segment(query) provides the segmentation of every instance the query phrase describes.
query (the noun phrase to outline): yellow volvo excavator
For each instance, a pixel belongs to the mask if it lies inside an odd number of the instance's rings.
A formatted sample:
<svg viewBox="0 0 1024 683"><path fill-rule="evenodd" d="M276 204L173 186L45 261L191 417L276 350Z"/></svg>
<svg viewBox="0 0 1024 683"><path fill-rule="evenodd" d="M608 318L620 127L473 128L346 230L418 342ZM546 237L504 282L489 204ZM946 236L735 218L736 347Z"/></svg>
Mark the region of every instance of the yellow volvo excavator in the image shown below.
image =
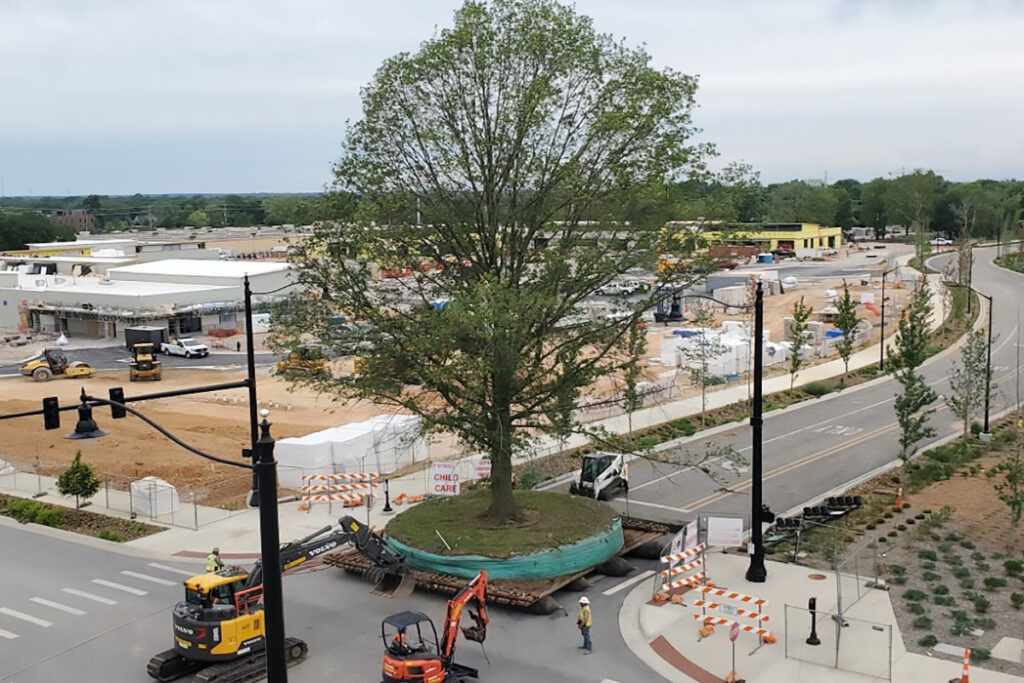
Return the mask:
<svg viewBox="0 0 1024 683"><path fill-rule="evenodd" d="M227 567L218 571L198 575L185 580L185 599L174 607L172 614L174 647L151 657L147 667L148 675L164 683L195 673L194 680L204 683L236 683L259 680L265 670L265 626L262 601L262 567L258 561L251 572L239 567ZM395 582L394 596L407 595L414 583L402 556L390 547L383 538L349 515L339 519L339 527L327 526L301 540L283 545L280 552L281 570L294 568L348 542L352 543L375 562L369 577ZM285 652L288 666L300 661L307 655L308 647L304 641L286 637Z"/></svg>

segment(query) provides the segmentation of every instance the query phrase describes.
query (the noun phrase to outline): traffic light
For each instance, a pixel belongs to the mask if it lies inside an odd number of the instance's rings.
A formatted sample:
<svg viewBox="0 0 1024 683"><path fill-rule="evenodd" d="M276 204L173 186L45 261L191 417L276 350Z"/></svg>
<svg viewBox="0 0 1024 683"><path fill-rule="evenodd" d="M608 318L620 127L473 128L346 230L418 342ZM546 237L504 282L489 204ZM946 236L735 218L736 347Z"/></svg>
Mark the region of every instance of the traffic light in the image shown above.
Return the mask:
<svg viewBox="0 0 1024 683"><path fill-rule="evenodd" d="M111 407L112 417L115 419L123 418L127 416L127 412L123 405L125 400L123 388L119 387L109 388L109 399L112 403Z"/></svg>
<svg viewBox="0 0 1024 683"><path fill-rule="evenodd" d="M46 430L60 429L60 423L59 402L57 397L47 397L42 400L44 422L44 426Z"/></svg>

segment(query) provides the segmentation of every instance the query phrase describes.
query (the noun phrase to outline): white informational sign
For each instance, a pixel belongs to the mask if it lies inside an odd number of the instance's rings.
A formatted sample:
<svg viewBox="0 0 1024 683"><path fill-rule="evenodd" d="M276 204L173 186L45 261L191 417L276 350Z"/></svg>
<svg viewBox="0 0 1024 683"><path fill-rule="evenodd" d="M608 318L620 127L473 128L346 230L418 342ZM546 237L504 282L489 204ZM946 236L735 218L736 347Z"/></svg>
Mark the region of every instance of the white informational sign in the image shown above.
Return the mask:
<svg viewBox="0 0 1024 683"><path fill-rule="evenodd" d="M430 477L431 494L441 496L453 496L458 495L460 491L459 476L457 469L457 464L453 462L439 462L431 464Z"/></svg>
<svg viewBox="0 0 1024 683"><path fill-rule="evenodd" d="M718 608L721 613L731 616L738 616L738 611L736 607L731 605L724 604L720 604Z"/></svg>
<svg viewBox="0 0 1024 683"><path fill-rule="evenodd" d="M491 473L491 462L489 458L485 457L477 461L475 467L475 474L478 479L482 479L490 477Z"/></svg>
<svg viewBox="0 0 1024 683"><path fill-rule="evenodd" d="M669 554L674 555L683 551L684 547L684 539L686 531L685 528L679 531L673 538L671 544Z"/></svg>
<svg viewBox="0 0 1024 683"><path fill-rule="evenodd" d="M697 520L693 520L684 527L685 535L685 539L684 550L688 550L696 546L698 542L698 525Z"/></svg>
<svg viewBox="0 0 1024 683"><path fill-rule="evenodd" d="M743 545L743 519L738 517L734 518L730 517L725 518L707 517L708 532L707 541L709 546L724 547L738 547Z"/></svg>

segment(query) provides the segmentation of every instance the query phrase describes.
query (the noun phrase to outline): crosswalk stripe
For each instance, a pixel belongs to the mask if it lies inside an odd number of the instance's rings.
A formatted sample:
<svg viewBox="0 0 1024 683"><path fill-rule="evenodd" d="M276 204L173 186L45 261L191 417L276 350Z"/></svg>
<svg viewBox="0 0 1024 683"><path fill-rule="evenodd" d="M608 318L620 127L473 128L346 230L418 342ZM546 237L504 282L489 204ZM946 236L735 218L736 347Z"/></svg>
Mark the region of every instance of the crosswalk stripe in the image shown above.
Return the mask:
<svg viewBox="0 0 1024 683"><path fill-rule="evenodd" d="M52 626L52 622L5 607L0 607L0 613L35 624L44 628Z"/></svg>
<svg viewBox="0 0 1024 683"><path fill-rule="evenodd" d="M194 575L195 572L165 565L159 563L151 562L150 561L149 566L166 571L179 574L190 577Z"/></svg>
<svg viewBox="0 0 1024 683"><path fill-rule="evenodd" d="M18 634L13 633L2 629L0 629L0 637L2 637L11 640L18 638Z"/></svg>
<svg viewBox="0 0 1024 683"><path fill-rule="evenodd" d="M83 610L78 609L39 597L34 597L29 600L36 603L74 615L79 616L86 614Z"/></svg>
<svg viewBox="0 0 1024 683"><path fill-rule="evenodd" d="M62 588L60 591L73 595L98 602L103 604L112 605L118 604L117 601L101 596L71 588Z"/></svg>
<svg viewBox="0 0 1024 683"><path fill-rule="evenodd" d="M92 582L104 586L136 595L143 596L148 594L148 592L143 590L121 584L100 579L93 579Z"/></svg>
<svg viewBox="0 0 1024 683"><path fill-rule="evenodd" d="M602 592L602 595L609 596L645 579L651 576L655 573L653 570L646 570L638 575L625 580L614 586Z"/></svg>
<svg viewBox="0 0 1024 683"><path fill-rule="evenodd" d="M171 586L176 585L176 582L132 571L124 570L119 573L124 575L162 585Z"/></svg>

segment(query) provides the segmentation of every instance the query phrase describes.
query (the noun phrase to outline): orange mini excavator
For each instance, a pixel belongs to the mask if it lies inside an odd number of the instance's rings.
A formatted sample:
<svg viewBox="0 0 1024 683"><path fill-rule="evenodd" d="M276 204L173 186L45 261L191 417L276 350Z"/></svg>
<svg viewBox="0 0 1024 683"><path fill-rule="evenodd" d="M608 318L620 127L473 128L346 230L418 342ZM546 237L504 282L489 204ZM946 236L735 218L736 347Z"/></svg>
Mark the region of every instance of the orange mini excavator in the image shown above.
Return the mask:
<svg viewBox="0 0 1024 683"><path fill-rule="evenodd" d="M382 623L382 636L385 647L382 670L382 683L459 683L467 679L478 679L478 670L453 662L462 611L469 606L469 613L476 625L461 628L465 639L482 643L486 636L486 627L489 621L486 610L487 571L480 571L459 593L449 600L442 638L438 642L436 629L430 618L421 612L407 611L388 616Z"/></svg>

